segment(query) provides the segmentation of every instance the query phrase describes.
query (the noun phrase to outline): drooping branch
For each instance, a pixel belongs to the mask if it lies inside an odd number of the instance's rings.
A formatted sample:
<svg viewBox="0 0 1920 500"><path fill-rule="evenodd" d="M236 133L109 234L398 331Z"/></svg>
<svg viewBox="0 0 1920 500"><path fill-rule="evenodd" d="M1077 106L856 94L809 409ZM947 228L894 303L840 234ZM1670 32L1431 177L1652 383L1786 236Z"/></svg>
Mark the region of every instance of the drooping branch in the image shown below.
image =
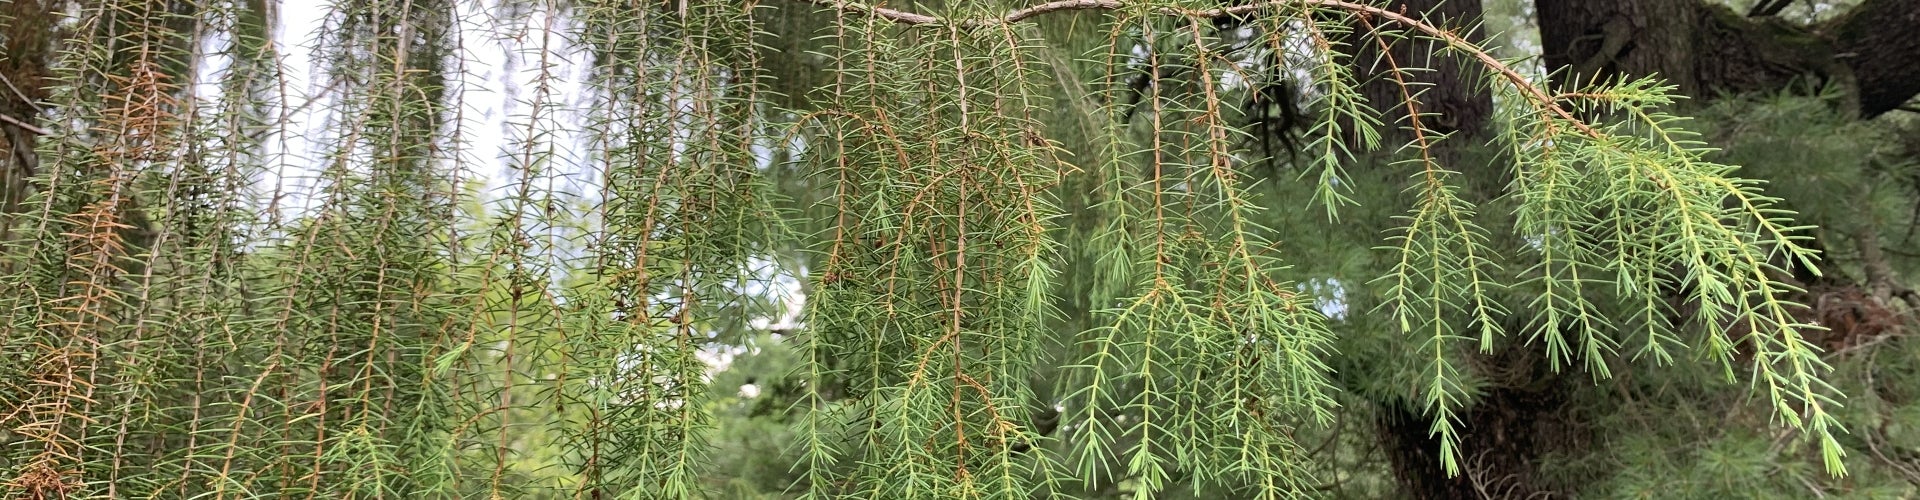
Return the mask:
<svg viewBox="0 0 1920 500"><path fill-rule="evenodd" d="M815 3L850 12L867 13L899 23L911 25L933 25L938 26L953 25L967 27L980 27L1018 23L1032 17L1056 11L1099 9L1114 9L1121 6L1120 2L1112 0L1060 0L1013 11L999 18L991 18L952 20L922 14L866 5L853 2L835 2L828 0L809 0Z"/></svg>
<svg viewBox="0 0 1920 500"><path fill-rule="evenodd" d="M1152 10L1163 15L1207 19L1230 16L1239 16L1266 10L1287 7L1312 7L1333 9L1389 21L1438 40L1450 49L1460 51L1509 82L1538 109L1564 120L1588 136L1598 138L1602 135L1561 106L1543 90L1493 55L1466 39L1444 28L1386 8L1344 0L1267 0L1224 8L1199 10L1168 7L1157 7ZM850 2L839 2L831 0L806 0L812 3L848 12L868 14L906 25L975 28L1013 24L1051 12L1081 10L1119 10L1129 5L1119 0L1058 0L1012 11L1003 16L995 18L950 19Z"/></svg>

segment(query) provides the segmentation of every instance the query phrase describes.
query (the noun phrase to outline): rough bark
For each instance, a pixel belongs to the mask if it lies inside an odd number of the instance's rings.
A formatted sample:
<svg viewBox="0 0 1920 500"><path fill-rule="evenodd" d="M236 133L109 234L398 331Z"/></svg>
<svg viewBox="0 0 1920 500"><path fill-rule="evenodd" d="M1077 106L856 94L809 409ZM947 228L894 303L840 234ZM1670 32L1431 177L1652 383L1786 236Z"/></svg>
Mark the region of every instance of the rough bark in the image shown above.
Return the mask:
<svg viewBox="0 0 1920 500"><path fill-rule="evenodd" d="M1799 81L1839 84L1855 91L1856 106L1864 118L1891 111L1920 92L1920 39L1911 35L1920 28L1920 3L1909 0L1867 0L1831 22L1808 27L1772 17L1747 17L1720 5L1700 0L1538 0L1537 5L1545 61L1562 85L1610 79L1656 76L1678 87L1678 93L1707 99L1720 94L1781 90Z"/></svg>
<svg viewBox="0 0 1920 500"><path fill-rule="evenodd" d="M19 213L21 203L28 194L28 179L38 170L38 159L35 148L41 131L37 124L41 114L39 104L46 97L49 59L57 14L51 0L14 0L0 4L0 244L10 240L14 214Z"/></svg>
<svg viewBox="0 0 1920 500"><path fill-rule="evenodd" d="M1833 55L1849 67L1859 90L1858 98L1862 114L1869 117L1893 110L1920 94L1920 35L1920 3L1912 0L1868 0L1835 22L1823 27L1823 31L1838 41L1838 52Z"/></svg>

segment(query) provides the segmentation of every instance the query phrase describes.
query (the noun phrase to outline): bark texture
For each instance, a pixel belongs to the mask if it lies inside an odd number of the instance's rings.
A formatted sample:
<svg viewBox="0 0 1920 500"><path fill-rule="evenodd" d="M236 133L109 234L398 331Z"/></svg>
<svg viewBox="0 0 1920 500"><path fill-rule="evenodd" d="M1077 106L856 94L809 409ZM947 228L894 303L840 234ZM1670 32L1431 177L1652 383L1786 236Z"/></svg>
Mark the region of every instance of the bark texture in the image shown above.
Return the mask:
<svg viewBox="0 0 1920 500"><path fill-rule="evenodd" d="M1800 81L1822 84L1835 82L1855 91L1856 104L1863 117L1871 117L1894 109L1920 92L1920 39L1911 35L1920 29L1920 2L1909 0L1867 0L1830 22L1808 27L1770 16L1750 17L1702 0L1538 0L1537 5L1545 62L1563 86L1607 79L1657 76L1678 87L1681 94L1702 98L1731 93L1780 90Z"/></svg>
<svg viewBox="0 0 1920 500"><path fill-rule="evenodd" d="M14 215L20 212L20 204L28 194L28 180L38 169L36 146L39 134L40 104L46 97L49 61L57 14L51 0L15 0L0 3L0 245L10 240Z"/></svg>
<svg viewBox="0 0 1920 500"><path fill-rule="evenodd" d="M1869 117L1893 110L1920 94L1920 35L1920 0L1867 0L1842 18L1824 28L1824 32L1840 42L1834 57L1850 68L1859 92L1858 97L1862 114Z"/></svg>

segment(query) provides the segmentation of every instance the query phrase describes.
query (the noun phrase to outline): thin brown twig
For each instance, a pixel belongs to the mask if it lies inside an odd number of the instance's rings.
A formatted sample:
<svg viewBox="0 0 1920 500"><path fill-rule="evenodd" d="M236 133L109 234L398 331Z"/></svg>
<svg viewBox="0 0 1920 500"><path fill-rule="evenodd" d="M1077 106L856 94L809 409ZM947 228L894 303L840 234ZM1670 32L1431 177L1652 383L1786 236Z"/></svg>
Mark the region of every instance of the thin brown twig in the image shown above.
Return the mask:
<svg viewBox="0 0 1920 500"><path fill-rule="evenodd" d="M40 136L45 136L52 135L50 131L18 119L4 113L0 113L0 120L13 125Z"/></svg>
<svg viewBox="0 0 1920 500"><path fill-rule="evenodd" d="M21 99L21 101L41 114L45 114L47 111L31 98L23 91L9 78L3 73L0 73L0 83L3 83L13 94Z"/></svg>

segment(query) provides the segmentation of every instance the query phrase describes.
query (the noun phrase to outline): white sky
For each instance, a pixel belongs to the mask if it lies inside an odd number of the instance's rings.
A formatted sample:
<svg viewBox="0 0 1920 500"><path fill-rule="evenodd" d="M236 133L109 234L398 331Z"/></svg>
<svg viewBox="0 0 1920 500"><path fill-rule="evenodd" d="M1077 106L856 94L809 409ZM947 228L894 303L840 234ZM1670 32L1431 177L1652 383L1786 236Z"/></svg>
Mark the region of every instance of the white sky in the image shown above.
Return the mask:
<svg viewBox="0 0 1920 500"><path fill-rule="evenodd" d="M522 33L519 25L503 25L491 17L490 1L462 0L456 5L462 54L457 54L459 78L450 82L449 98L461 105L458 129L464 163L470 171L463 178L483 181L489 194L519 182L509 162L522 153L517 139L527 135L527 114L531 109L541 38L538 33ZM313 149L327 141L313 141L329 133L327 115L333 97L314 58L321 30L333 7L326 2L280 2L279 21L275 35L288 85L287 105L292 111L288 134L283 137L286 177L282 190L296 194L313 192L316 160L327 152ZM558 24L548 60L554 63L553 104L549 104L548 126L558 157L552 166L556 178L536 182L535 189L549 188L580 193L592 184L569 181L582 172L581 148L567 146L581 142L572 111L580 108L585 71L578 52L562 36L569 27ZM536 12L525 22L537 26L545 20Z"/></svg>
<svg viewBox="0 0 1920 500"><path fill-rule="evenodd" d="M457 131L464 144L461 153L469 171L462 178L484 182L484 196L498 211L504 190L515 190L520 179L513 163L524 151L518 139L526 135L540 56L541 33L523 33L524 26L539 26L546 21L539 12L513 26L492 18L491 0L459 0L456 5L462 54L456 54L460 78L450 82L449 99L461 106ZM321 30L334 6L327 2L279 2L278 23L274 36L288 88L287 107L292 110L286 135L276 134L271 142L283 148L282 173L263 180L271 190L275 185L288 196L282 204L295 212L281 214L285 221L298 216L298 211L313 208L317 176L328 141L315 141L329 134L328 112L332 98L315 59ZM550 133L555 155L549 178L535 180L534 190L552 190L565 206L580 198L567 193L597 196L593 173L582 155L586 150L578 110L585 109L585 58L565 37L571 26L557 22L548 59L553 65L552 95L542 129ZM795 329L804 303L798 280L788 273L761 271L758 278L774 280L776 291L754 282L746 285L746 293L776 293L786 298L786 312L779 318L755 318L753 328ZM723 367L736 352L724 350L701 353L712 363Z"/></svg>

